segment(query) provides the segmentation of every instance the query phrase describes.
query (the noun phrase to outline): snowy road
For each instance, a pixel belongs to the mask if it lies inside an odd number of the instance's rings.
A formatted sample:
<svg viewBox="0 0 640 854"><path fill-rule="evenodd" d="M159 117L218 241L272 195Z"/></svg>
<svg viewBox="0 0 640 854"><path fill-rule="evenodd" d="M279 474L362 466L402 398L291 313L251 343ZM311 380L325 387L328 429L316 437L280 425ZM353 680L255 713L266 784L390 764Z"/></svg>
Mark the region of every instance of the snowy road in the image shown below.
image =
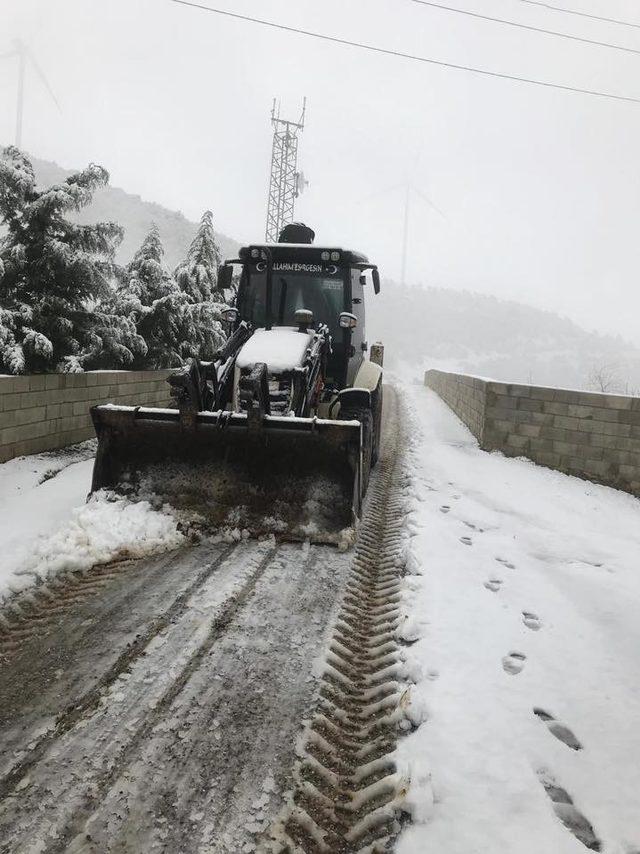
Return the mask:
<svg viewBox="0 0 640 854"><path fill-rule="evenodd" d="M206 545L133 564L115 576L104 590L67 613L59 627L40 640L30 639L3 669L0 690L0 714L3 736L0 823L3 852L124 851L236 852L253 850L252 841L280 805L279 794L292 765L296 734L313 690L312 663L321 650L349 564L349 557L327 547L276 546L272 542Z"/></svg>
<svg viewBox="0 0 640 854"><path fill-rule="evenodd" d="M43 508L57 481L70 506L58 506L55 529L43 515L33 521L40 538L36 549L12 530L5 531L7 542L15 545L6 589L22 589L0 615L0 851L4 854L61 854L65 852L143 852L234 854L252 852L282 815L303 740L303 724L315 709L336 618L341 608L362 582L352 576L355 559L361 579L368 564L361 551L343 553L334 547L276 543L274 539L189 544L179 536L178 547L143 559L105 563L88 570L94 555L105 561L122 549L129 553L141 534L145 549L172 548L173 517L137 505L89 504L73 510L71 481L81 480L88 463L73 461L59 475L43 482L40 458L25 459L4 470L4 478L25 493L15 499L28 507L34 489ZM384 508L390 475L386 445L372 483L376 535L384 536ZM389 392L392 405L385 405L385 433L398 445L395 396ZM33 600L33 578L46 578ZM364 633L366 618L357 609L356 623ZM364 529L370 554L377 539ZM390 635L383 664L387 666L393 639ZM386 688L390 710L395 689ZM82 571L74 573L64 570L68 562ZM340 611L343 627L350 618Z"/></svg>

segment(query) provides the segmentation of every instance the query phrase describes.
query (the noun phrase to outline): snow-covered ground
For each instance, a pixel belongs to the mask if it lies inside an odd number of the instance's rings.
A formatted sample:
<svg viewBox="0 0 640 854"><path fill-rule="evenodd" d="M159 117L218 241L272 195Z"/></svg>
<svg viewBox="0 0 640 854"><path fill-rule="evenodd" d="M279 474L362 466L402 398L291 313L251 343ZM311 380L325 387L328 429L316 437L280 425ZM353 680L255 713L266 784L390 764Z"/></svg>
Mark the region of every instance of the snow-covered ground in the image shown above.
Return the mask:
<svg viewBox="0 0 640 854"><path fill-rule="evenodd" d="M22 457L0 465L0 547L2 551L0 566L0 600L53 573L66 570L83 569L121 557L139 556L179 545L183 538L172 515L152 509L146 501L134 504L121 499L115 500L103 493L96 494L87 504L86 499L90 487L93 462L92 448L85 445L70 450Z"/></svg>
<svg viewBox="0 0 640 854"><path fill-rule="evenodd" d="M480 452L475 439L433 392L416 385L406 390L417 433L413 448L412 512L409 519L411 575L406 580L404 637L408 670L412 681L412 714L421 726L399 744L399 759L412 778L409 800L414 820L401 837L396 854L499 854L578 854L590 848L613 854L639 854L640 840L640 502L629 495L494 453Z"/></svg>

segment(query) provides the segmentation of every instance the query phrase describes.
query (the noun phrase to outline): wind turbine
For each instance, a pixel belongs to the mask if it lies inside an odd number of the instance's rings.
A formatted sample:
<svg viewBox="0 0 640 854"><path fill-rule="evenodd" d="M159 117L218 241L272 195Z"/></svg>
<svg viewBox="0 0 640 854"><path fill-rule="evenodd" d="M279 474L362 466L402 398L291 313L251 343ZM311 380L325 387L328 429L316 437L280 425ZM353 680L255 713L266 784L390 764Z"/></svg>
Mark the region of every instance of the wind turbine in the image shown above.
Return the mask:
<svg viewBox="0 0 640 854"><path fill-rule="evenodd" d="M26 71L28 62L39 77L60 112L63 112L50 85L43 72L37 63L32 53L21 39L14 39L14 50L0 55L0 59L17 58L18 66L17 105L15 143L16 147L21 148L22 142L22 132L24 109L24 98Z"/></svg>
<svg viewBox="0 0 640 854"><path fill-rule="evenodd" d="M406 271L409 227L409 216L411 193L416 194L424 202L435 211L443 218L446 219L445 214L423 193L413 185L408 178L405 185L404 213L403 224L402 254L401 265L401 285L404 286L406 281Z"/></svg>

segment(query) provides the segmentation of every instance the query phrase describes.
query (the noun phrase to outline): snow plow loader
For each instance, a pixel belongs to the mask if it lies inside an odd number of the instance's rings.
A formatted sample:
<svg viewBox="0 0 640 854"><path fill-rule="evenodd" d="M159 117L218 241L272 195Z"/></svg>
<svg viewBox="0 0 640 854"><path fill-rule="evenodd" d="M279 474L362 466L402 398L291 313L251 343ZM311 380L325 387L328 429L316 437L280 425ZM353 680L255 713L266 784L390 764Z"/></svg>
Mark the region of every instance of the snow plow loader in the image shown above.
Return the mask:
<svg viewBox="0 0 640 854"><path fill-rule="evenodd" d="M168 378L175 409L101 405L90 410L99 440L91 491L106 488L141 498L160 498L179 510L194 512L214 527L320 542L338 542L357 520L380 442L382 403L382 345L373 345L371 358L366 358L364 295L368 286L379 293L379 271L364 255L343 248L314 246L312 229L296 224L285 228L278 244L244 246L236 259L225 261L219 271L219 285L229 287L235 270L240 269L236 306L223 311L229 337L210 363L194 360ZM297 242L286 242L288 230Z"/></svg>

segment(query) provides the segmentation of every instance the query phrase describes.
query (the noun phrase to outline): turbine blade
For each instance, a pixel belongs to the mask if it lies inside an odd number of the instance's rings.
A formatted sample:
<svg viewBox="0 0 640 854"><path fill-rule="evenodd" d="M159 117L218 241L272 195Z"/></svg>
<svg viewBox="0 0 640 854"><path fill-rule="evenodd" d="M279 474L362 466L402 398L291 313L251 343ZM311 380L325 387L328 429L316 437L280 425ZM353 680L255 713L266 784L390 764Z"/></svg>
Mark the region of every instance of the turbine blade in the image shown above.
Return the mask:
<svg viewBox="0 0 640 854"><path fill-rule="evenodd" d="M46 77L36 61L31 51L26 49L27 56L32 65L60 112L62 113L62 109Z"/></svg>
<svg viewBox="0 0 640 854"><path fill-rule="evenodd" d="M439 214L442 218L447 219L446 215L424 194L414 186L411 186L411 189L428 205Z"/></svg>
<svg viewBox="0 0 640 854"><path fill-rule="evenodd" d="M8 58L11 58L19 55L19 51L18 50L15 50L1 54L0 55L0 60Z"/></svg>

